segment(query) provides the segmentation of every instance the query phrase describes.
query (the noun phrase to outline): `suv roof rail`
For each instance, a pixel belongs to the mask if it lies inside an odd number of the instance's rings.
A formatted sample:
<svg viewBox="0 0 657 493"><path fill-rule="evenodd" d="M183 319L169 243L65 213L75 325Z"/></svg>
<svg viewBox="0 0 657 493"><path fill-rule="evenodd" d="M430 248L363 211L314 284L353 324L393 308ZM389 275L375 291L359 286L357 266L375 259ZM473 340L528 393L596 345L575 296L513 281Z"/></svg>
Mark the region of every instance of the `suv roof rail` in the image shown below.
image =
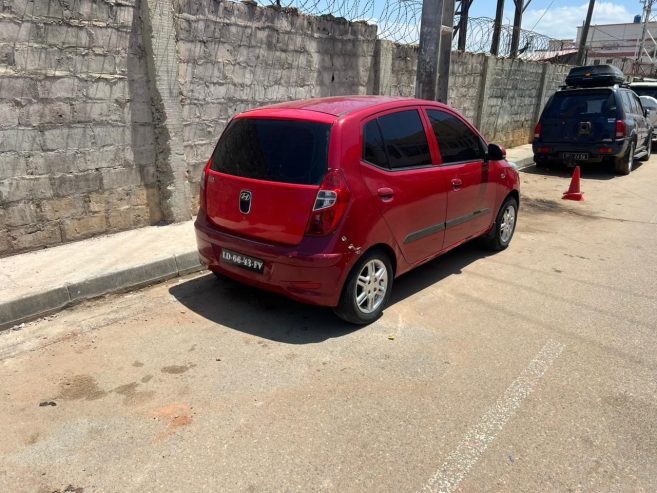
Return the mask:
<svg viewBox="0 0 657 493"><path fill-rule="evenodd" d="M592 86L584 85L563 85L559 86L559 90L585 89L598 89L609 88L613 89L624 88L631 88L629 83L623 82L624 83L609 85Z"/></svg>

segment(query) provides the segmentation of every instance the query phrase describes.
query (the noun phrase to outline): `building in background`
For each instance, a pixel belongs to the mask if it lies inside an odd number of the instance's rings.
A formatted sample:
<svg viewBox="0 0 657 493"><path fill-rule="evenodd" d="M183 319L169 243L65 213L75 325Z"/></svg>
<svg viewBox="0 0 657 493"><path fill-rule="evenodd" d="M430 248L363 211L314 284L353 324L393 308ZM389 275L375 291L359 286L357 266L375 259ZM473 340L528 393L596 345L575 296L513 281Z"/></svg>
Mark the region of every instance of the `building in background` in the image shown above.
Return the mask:
<svg viewBox="0 0 657 493"><path fill-rule="evenodd" d="M648 22L643 52L636 64L643 28L640 15L636 15L633 22L601 25L591 25L586 42L587 64L610 64L620 67L626 74L641 75L652 75L655 70L655 62L657 62L657 22ZM582 30L582 25L577 30L576 44L579 44Z"/></svg>

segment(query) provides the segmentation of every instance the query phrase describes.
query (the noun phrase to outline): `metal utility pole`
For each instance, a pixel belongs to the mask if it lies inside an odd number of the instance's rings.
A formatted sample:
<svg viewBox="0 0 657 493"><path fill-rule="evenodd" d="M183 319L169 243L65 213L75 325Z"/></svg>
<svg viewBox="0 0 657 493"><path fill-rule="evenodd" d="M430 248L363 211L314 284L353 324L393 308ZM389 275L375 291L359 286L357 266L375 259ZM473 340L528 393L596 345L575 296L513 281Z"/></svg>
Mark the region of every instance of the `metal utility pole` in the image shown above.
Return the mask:
<svg viewBox="0 0 657 493"><path fill-rule="evenodd" d="M499 55L499 47L501 30L503 17L504 5L504 0L498 0L497 3L496 14L494 24L491 47L490 51L492 55L497 56Z"/></svg>
<svg viewBox="0 0 657 493"><path fill-rule="evenodd" d="M461 2L459 14L458 37L458 50L465 51L466 47L467 35L467 26L469 15L469 9L472 4L473 0L462 0Z"/></svg>
<svg viewBox="0 0 657 493"><path fill-rule="evenodd" d="M517 57L521 33L522 17L524 12L530 4L532 0L514 0L515 7L514 21L513 28L510 51L510 57L513 58Z"/></svg>
<svg viewBox="0 0 657 493"><path fill-rule="evenodd" d="M423 0L416 82L416 97L431 100L446 101L447 94L453 25L453 20L455 4L455 0Z"/></svg>
<svg viewBox="0 0 657 493"><path fill-rule="evenodd" d="M583 27L581 33L577 55L576 64L581 66L584 62L586 53L586 43L587 39L593 12L595 3L595 0L590 0L586 19Z"/></svg>
<svg viewBox="0 0 657 493"><path fill-rule="evenodd" d="M647 25L649 21L652 7L654 0L644 0L644 17L643 22L642 33L640 42L636 58L636 62L640 62L643 55L643 53L647 31Z"/></svg>

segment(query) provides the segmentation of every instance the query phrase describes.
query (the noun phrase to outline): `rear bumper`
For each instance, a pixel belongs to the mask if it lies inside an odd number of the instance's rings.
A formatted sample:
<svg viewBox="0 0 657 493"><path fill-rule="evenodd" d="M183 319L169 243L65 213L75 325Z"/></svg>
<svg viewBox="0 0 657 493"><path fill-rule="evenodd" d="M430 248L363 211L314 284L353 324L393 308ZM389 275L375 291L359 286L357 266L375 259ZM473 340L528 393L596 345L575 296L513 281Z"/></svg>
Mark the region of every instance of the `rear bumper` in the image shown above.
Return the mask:
<svg viewBox="0 0 657 493"><path fill-rule="evenodd" d="M289 246L264 243L235 235L220 230L208 222L205 211L200 210L195 223L196 237L200 260L210 270L252 286L281 294L298 301L313 304L332 307L338 304L344 279L350 266L351 254L331 251L335 244L334 238L305 238L300 245ZM263 260L265 264L264 273L256 273L221 261L221 252L223 248Z"/></svg>
<svg viewBox="0 0 657 493"><path fill-rule="evenodd" d="M555 163L575 164L582 163L601 163L612 158L618 158L624 156L628 148L628 140L625 139L621 141L592 143L585 145L578 145L559 143L540 143L534 142L532 146L534 154L535 162L544 163L550 162ZM568 159L564 159L563 153L584 153L588 154L588 159L582 160ZM611 151L603 153L599 152L602 147Z"/></svg>

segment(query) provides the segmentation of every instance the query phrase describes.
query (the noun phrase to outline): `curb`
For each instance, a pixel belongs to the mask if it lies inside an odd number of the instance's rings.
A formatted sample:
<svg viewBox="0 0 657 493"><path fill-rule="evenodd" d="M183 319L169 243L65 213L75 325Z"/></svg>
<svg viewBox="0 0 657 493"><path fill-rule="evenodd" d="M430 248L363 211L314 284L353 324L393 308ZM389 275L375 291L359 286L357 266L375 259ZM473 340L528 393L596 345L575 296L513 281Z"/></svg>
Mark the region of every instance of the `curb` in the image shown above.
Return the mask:
<svg viewBox="0 0 657 493"><path fill-rule="evenodd" d="M521 170L529 167L533 165L534 165L534 160L532 155L531 157L527 157L512 161L516 166L518 170Z"/></svg>
<svg viewBox="0 0 657 493"><path fill-rule="evenodd" d="M198 252L194 250L186 253L173 255L167 258L141 265L90 278L20 298L0 303L0 331L7 329L15 325L48 315L77 303L105 295L142 287L201 270L203 269L198 257Z"/></svg>

